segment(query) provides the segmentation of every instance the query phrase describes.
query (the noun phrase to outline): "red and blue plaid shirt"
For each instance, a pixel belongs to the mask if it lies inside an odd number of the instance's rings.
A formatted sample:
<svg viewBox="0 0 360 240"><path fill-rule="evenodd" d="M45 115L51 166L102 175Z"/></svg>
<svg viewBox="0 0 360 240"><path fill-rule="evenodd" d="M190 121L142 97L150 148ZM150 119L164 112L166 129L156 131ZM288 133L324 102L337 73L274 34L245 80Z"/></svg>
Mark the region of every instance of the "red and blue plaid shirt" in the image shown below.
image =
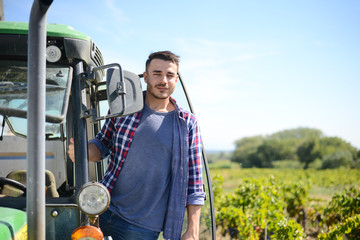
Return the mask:
<svg viewBox="0 0 360 240"><path fill-rule="evenodd" d="M97 134L96 138L91 140L90 142L95 143L102 153L102 158L104 158L110 154L108 162L108 167L103 179L101 181L109 190L111 193L119 173L123 165L131 145L137 127L141 118L141 112L138 113L120 118L113 118L107 119L101 131ZM187 127L187 132L188 152L186 161L188 161L188 169L187 204L202 205L204 200L204 193L202 175L202 163L203 159L202 154L202 143L198 121L194 115L178 106L175 100L171 99L172 102L175 106L180 120L185 122Z"/></svg>

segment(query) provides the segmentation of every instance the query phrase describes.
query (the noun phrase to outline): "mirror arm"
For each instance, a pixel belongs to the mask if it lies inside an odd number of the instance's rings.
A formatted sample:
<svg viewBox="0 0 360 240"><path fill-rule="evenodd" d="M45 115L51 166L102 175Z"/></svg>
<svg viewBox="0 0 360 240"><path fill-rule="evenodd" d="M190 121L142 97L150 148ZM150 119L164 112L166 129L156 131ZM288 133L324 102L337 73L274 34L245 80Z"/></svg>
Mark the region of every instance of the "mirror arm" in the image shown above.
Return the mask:
<svg viewBox="0 0 360 240"><path fill-rule="evenodd" d="M93 82L95 81L95 77L93 72L88 72L86 73L80 73L79 75L79 79L84 82L84 84L88 86L90 88L92 87L90 86L94 85Z"/></svg>
<svg viewBox="0 0 360 240"><path fill-rule="evenodd" d="M93 72L106 69L114 67L117 67L118 69L122 69L120 65L121 64L115 63L111 63L113 64L102 65L104 66L95 67L91 69L92 71Z"/></svg>
<svg viewBox="0 0 360 240"><path fill-rule="evenodd" d="M82 111L81 116L81 118L90 118L90 122L93 123L95 123L99 121L104 120L108 118L117 117L122 116L122 113L112 114L111 115L99 116L98 118L97 114L97 110L93 108L93 109L86 110Z"/></svg>
<svg viewBox="0 0 360 240"><path fill-rule="evenodd" d="M80 78L89 89L90 93L90 96L93 96L94 94L92 86L94 85L93 83L95 79L94 71L94 68L88 68L88 69L87 73L80 73L79 76ZM92 122L95 122L97 118L97 110L94 108L90 108L92 109L84 109L81 111L81 115L80 117L81 119L85 119L90 118L91 123Z"/></svg>
<svg viewBox="0 0 360 240"><path fill-rule="evenodd" d="M94 108L90 108L92 109L82 110L81 113L81 118L84 119L90 118L90 121L93 122L94 122L98 121L97 112L98 111Z"/></svg>
<svg viewBox="0 0 360 240"><path fill-rule="evenodd" d="M122 68L120 64L116 63L111 63L113 64L110 64L98 67L92 68L91 71L93 74L96 71L102 70L115 67L116 68L118 68L122 73ZM122 95L126 94L126 90L125 85L123 81L121 81L117 83L117 92L116 90L117 95Z"/></svg>

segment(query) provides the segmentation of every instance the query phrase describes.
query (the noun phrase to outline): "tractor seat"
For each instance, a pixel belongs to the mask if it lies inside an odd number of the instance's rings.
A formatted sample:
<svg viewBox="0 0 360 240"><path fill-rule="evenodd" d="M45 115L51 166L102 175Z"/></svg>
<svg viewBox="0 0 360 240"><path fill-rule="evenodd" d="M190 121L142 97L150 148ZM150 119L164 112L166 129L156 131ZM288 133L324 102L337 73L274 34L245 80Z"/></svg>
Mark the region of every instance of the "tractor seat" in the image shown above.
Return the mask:
<svg viewBox="0 0 360 240"><path fill-rule="evenodd" d="M46 196L49 197L59 197L59 193L57 192L56 185L55 177L51 171L47 170L45 170L45 178ZM26 170L16 170L14 171L9 173L6 177L7 178L15 180L25 185L26 187ZM17 197L23 194L24 193L20 190L8 185L4 185L4 187L2 190L1 194L3 194L9 196Z"/></svg>

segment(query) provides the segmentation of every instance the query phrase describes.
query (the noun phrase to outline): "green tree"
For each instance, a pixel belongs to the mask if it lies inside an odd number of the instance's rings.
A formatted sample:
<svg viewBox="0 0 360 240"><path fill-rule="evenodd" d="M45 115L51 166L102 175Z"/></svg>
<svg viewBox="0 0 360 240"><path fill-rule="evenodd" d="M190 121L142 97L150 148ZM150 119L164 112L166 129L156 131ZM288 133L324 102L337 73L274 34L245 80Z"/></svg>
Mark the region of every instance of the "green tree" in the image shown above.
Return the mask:
<svg viewBox="0 0 360 240"><path fill-rule="evenodd" d="M273 161L290 160L299 161L304 164L305 169L310 167L310 164L316 167L328 167L341 166L358 168L360 164L359 150L354 147L349 143L338 137L325 137L320 130L311 128L298 128L280 131L268 136L256 136L243 138L235 142L236 147L231 156L231 161L240 163L243 168L255 167L268 168L273 166Z"/></svg>
<svg viewBox="0 0 360 240"><path fill-rule="evenodd" d="M312 128L298 127L300 128L290 129L289 129L277 132L269 136L269 138L274 139L299 139L299 140L303 139L307 139L312 138L312 139L316 138L320 138L324 136L323 135L322 131L317 129Z"/></svg>
<svg viewBox="0 0 360 240"><path fill-rule="evenodd" d="M336 168L342 166L347 167L351 167L355 166L357 160L358 150L349 143L340 138L336 137L324 137L319 140L320 146L320 150L321 158L323 162L321 169L330 168Z"/></svg>
<svg viewBox="0 0 360 240"><path fill-rule="evenodd" d="M252 167L253 165L251 161L251 155L255 153L256 153L257 149L262 143L265 139L261 136L256 136L252 137L246 137L239 140L235 142L236 147L235 150L232 155L231 160L231 161L236 162L241 164L241 166L246 168L248 167Z"/></svg>
<svg viewBox="0 0 360 240"><path fill-rule="evenodd" d="M347 150L351 153L352 157L353 160L357 159L358 151L358 150L349 143L342 139L338 137L324 137L320 139L321 154L323 157L329 154L332 154L338 151L343 150Z"/></svg>
<svg viewBox="0 0 360 240"><path fill-rule="evenodd" d="M319 144L317 139L310 139L306 141L301 145L299 146L296 153L297 153L299 161L303 163L304 163L304 169L306 169L308 168L310 163L314 162L317 158L321 157Z"/></svg>
<svg viewBox="0 0 360 240"><path fill-rule="evenodd" d="M354 163L352 155L349 150L341 150L343 151L338 151L332 154L326 155L322 164L322 169L332 169L336 168L343 167L349 168L353 166Z"/></svg>
<svg viewBox="0 0 360 240"><path fill-rule="evenodd" d="M281 158L281 150L282 146L281 145L281 141L277 140L266 140L259 146L258 147L256 153L252 154L250 157L252 167L268 168L272 168L273 167L272 162Z"/></svg>

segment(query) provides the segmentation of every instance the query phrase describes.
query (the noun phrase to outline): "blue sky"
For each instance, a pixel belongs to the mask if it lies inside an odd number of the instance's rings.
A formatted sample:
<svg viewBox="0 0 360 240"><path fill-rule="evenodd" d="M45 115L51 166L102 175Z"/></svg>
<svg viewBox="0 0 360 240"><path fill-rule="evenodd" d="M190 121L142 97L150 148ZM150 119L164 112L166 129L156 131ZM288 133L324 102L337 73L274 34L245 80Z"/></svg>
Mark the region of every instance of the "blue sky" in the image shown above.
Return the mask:
<svg viewBox="0 0 360 240"><path fill-rule="evenodd" d="M92 37L103 53L106 63L119 62L125 69L138 73L143 72L145 59L151 52L159 50L170 50L181 56L180 71L184 79L200 123L205 146L209 150L233 150L235 140L249 136L271 134L278 131L300 127L308 127L320 129L327 136L338 136L360 149L360 13L360 0L335 1L331 0L301 1L273 0L275 1L213 0L154 1L88 0L54 0L48 14L48 22L67 24ZM28 0L4 0L5 21L28 21L32 2Z"/></svg>

